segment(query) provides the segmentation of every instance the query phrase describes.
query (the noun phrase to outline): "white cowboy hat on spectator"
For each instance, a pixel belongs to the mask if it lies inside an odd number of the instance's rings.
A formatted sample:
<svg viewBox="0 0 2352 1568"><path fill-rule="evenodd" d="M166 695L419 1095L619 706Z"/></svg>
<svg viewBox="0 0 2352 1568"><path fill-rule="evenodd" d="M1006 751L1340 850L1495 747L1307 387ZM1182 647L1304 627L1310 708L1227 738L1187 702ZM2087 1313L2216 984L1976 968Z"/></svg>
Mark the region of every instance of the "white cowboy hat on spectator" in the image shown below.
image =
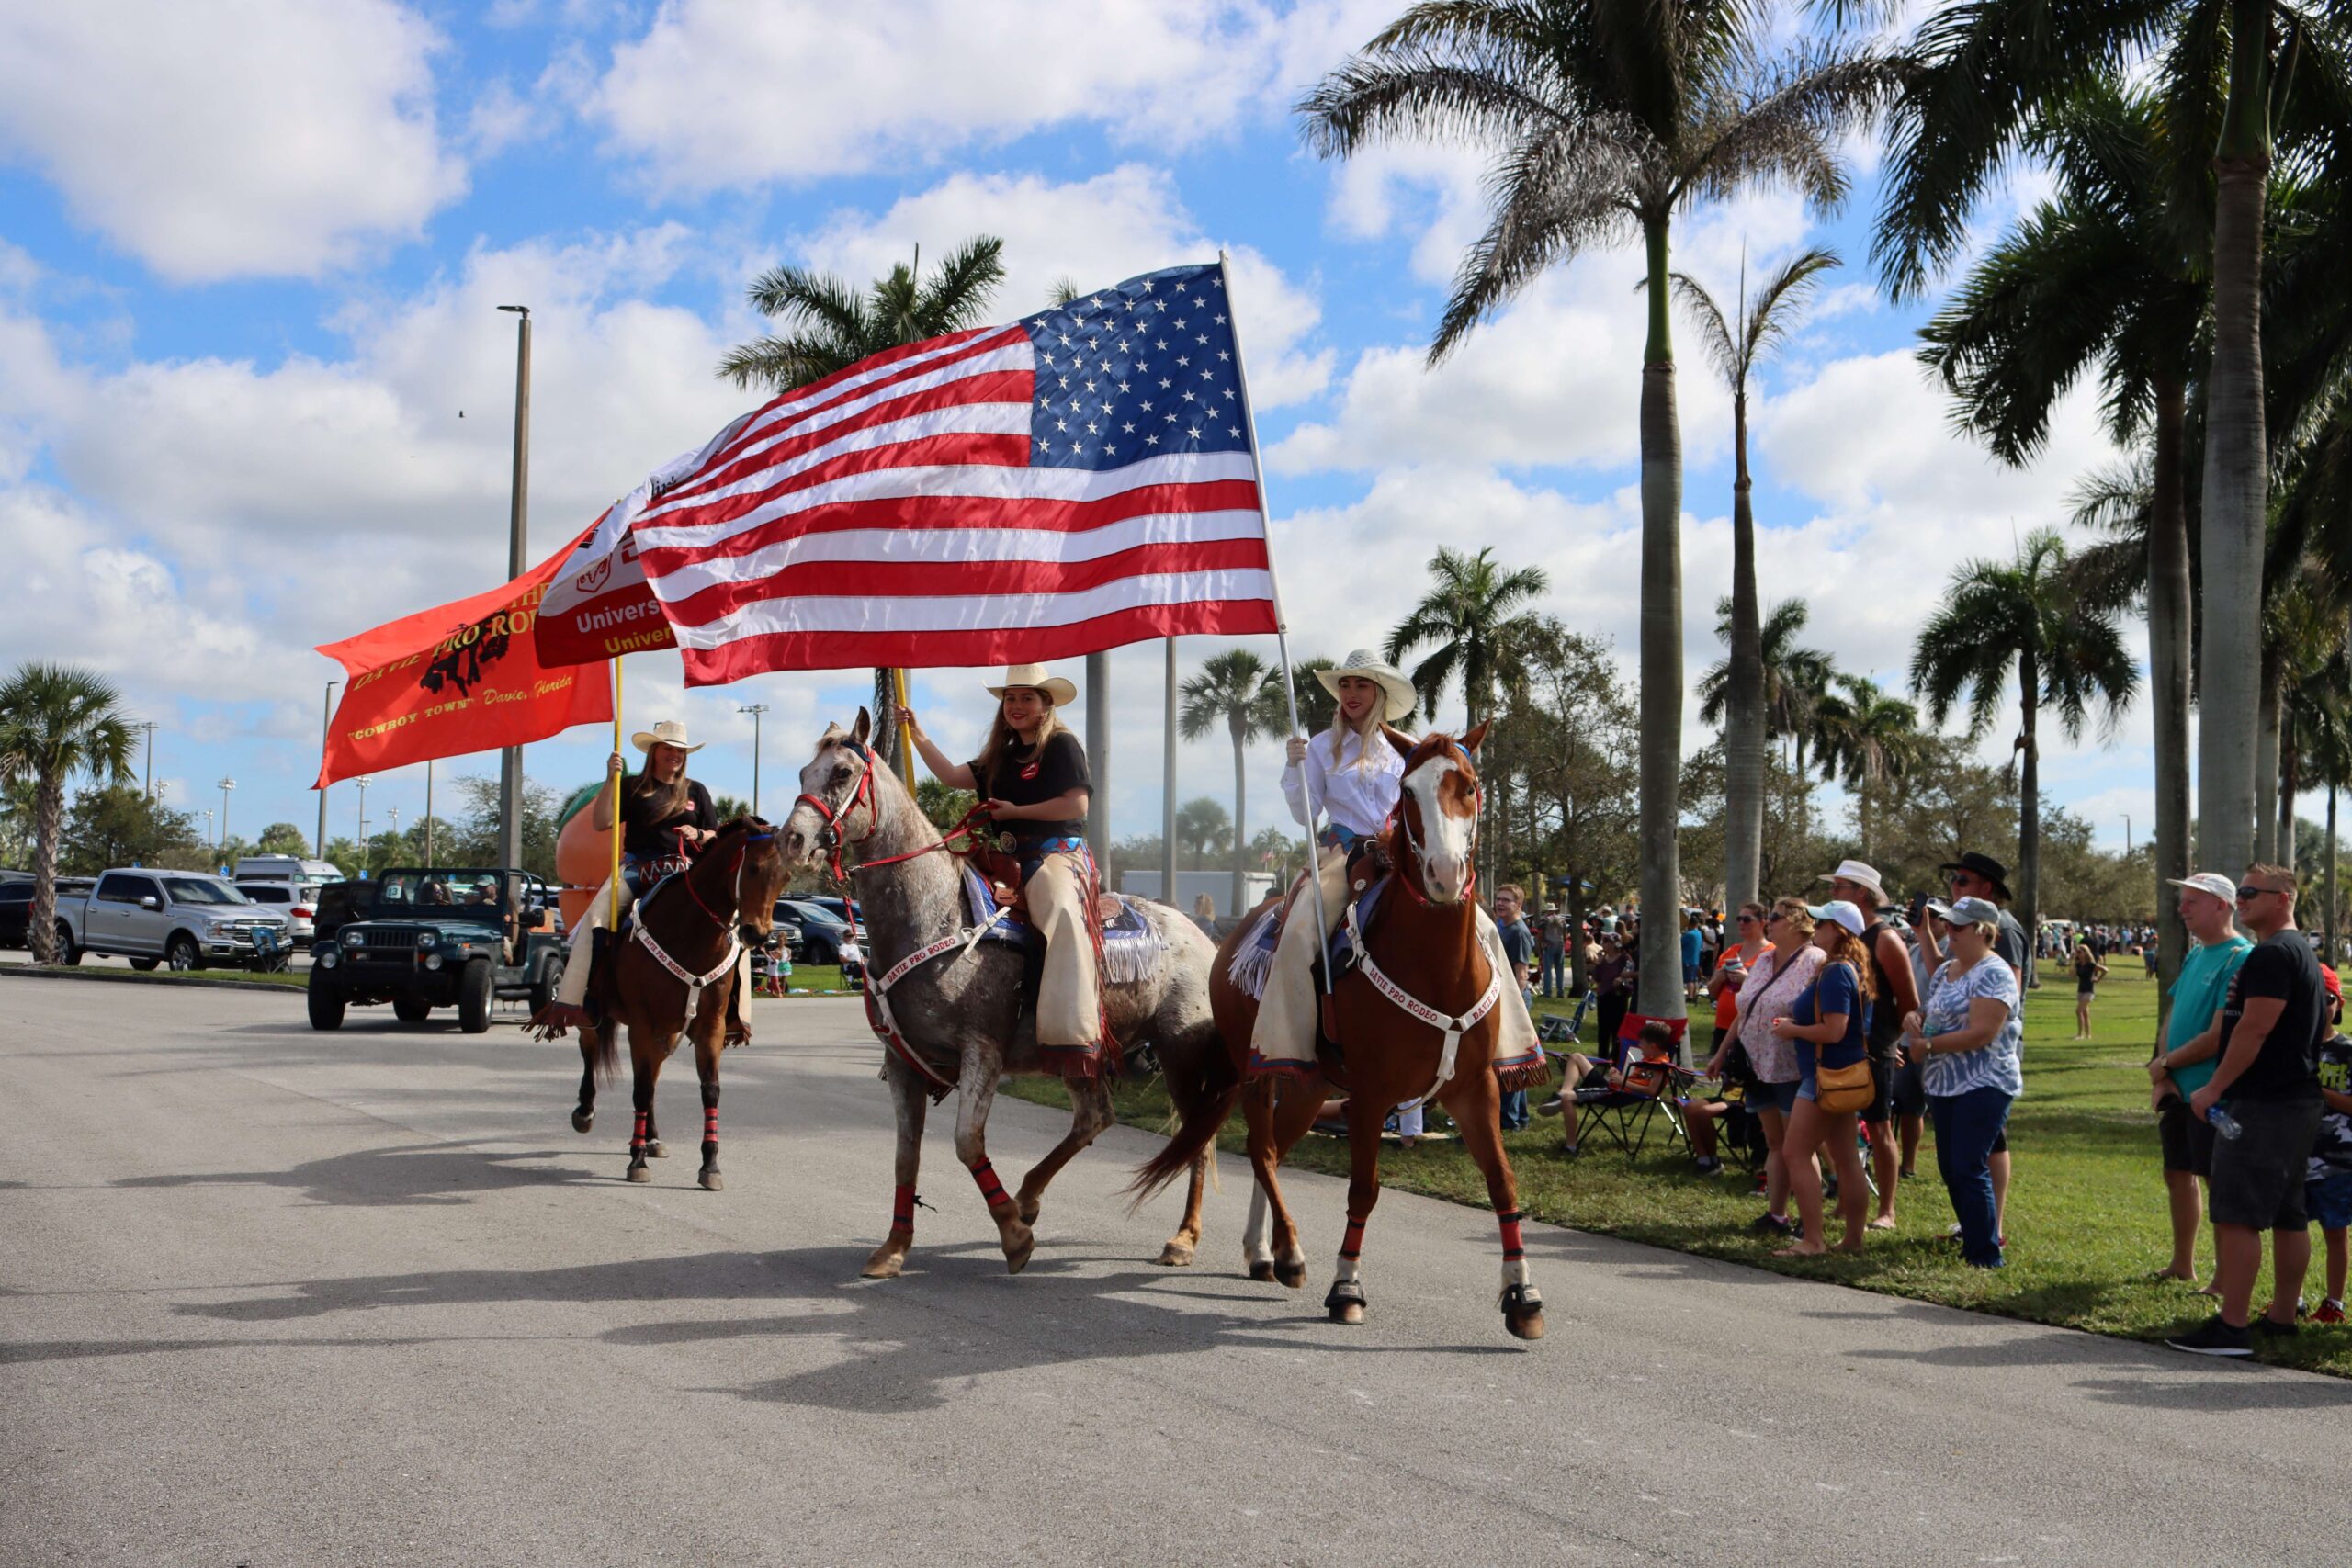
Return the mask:
<svg viewBox="0 0 2352 1568"><path fill-rule="evenodd" d="M1889 901L1877 872L1871 866L1857 860L1842 860L1833 872L1815 879L1822 882L1848 881L1865 887L1871 893L1878 907L1884 908Z"/></svg>
<svg viewBox="0 0 2352 1568"><path fill-rule="evenodd" d="M671 746L684 752L691 753L701 749L700 743L689 743L687 729L684 723L676 720L663 720L656 723L651 730L636 732L631 737L632 744L642 753L650 753L651 747L657 744Z"/></svg>
<svg viewBox="0 0 2352 1568"><path fill-rule="evenodd" d="M1345 676L1373 680L1383 691L1387 700L1380 721L1394 724L1412 716L1418 699L1408 679L1371 649L1352 650L1340 665L1316 670L1316 678L1335 698L1339 695L1338 682Z"/></svg>
<svg viewBox="0 0 2352 1568"><path fill-rule="evenodd" d="M987 688L993 696L1001 699L1010 689L1024 688L1038 691L1055 706L1065 706L1076 699L1077 688L1070 681L1052 674L1044 664L1032 662L1007 666L1001 683Z"/></svg>
<svg viewBox="0 0 2352 1568"><path fill-rule="evenodd" d="M2237 885L2233 880L2221 874L2209 872L2194 874L2186 879L2165 879L2169 885L2203 892L2221 899L2225 904L2233 905Z"/></svg>
<svg viewBox="0 0 2352 1568"><path fill-rule="evenodd" d="M1853 935L1860 936L1864 929L1864 921L1859 908L1851 902L1844 900L1833 900L1822 905L1809 907L1808 911L1816 921L1833 922L1842 927Z"/></svg>

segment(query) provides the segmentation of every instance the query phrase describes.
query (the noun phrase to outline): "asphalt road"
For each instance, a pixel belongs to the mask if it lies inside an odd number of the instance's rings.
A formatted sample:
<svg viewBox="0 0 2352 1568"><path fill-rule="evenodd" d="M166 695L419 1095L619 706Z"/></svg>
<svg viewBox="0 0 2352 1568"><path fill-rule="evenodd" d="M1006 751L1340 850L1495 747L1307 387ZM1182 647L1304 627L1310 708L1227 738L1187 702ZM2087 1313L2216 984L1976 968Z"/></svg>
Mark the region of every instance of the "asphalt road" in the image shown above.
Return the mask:
<svg viewBox="0 0 2352 1568"><path fill-rule="evenodd" d="M723 1194L695 1189L692 1071L664 1088L674 1151L649 1187L622 1182L625 1089L585 1138L567 1126L577 1055L502 1026L485 1036L403 1029L374 1009L332 1036L309 1031L297 997L0 979L0 1565L938 1563L2167 1562L2341 1561L2352 1385L1876 1297L1538 1226L1528 1237L1552 1332L1533 1347L1509 1340L1493 1308L1498 1253L1488 1215L1391 1192L1367 1235L1368 1325L1341 1329L1317 1311L1341 1220L1340 1184L1295 1177L1315 1274L1303 1294L1238 1277L1244 1174L1227 1161L1200 1265L1169 1271L1149 1263L1176 1217L1172 1197L1130 1218L1113 1193L1153 1139L1115 1130L1047 1195L1035 1262L1013 1279L936 1114L911 1272L887 1284L855 1279L888 1220L890 1120L854 1002L761 1003L759 1046L728 1057ZM1000 1099L992 1150L1009 1182L1058 1134L1059 1115Z"/></svg>

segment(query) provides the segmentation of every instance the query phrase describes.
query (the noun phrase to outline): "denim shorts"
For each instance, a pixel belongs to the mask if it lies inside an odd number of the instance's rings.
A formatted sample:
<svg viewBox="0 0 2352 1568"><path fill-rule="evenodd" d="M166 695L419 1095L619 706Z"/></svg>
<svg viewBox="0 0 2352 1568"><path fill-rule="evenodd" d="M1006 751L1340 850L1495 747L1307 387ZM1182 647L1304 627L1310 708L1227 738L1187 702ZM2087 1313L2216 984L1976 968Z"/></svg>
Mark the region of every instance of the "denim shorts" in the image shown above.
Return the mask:
<svg viewBox="0 0 2352 1568"><path fill-rule="evenodd" d="M1784 1115L1792 1111L1800 1092L1801 1085L1809 1087L1812 1081L1809 1076L1804 1079L1781 1082L1756 1082L1748 1091L1748 1102L1754 1110L1775 1109Z"/></svg>
<svg viewBox="0 0 2352 1568"><path fill-rule="evenodd" d="M2324 1231L2352 1230L2352 1170L2332 1169L2326 1177L2308 1180L2305 1189L2305 1205L2311 1221Z"/></svg>

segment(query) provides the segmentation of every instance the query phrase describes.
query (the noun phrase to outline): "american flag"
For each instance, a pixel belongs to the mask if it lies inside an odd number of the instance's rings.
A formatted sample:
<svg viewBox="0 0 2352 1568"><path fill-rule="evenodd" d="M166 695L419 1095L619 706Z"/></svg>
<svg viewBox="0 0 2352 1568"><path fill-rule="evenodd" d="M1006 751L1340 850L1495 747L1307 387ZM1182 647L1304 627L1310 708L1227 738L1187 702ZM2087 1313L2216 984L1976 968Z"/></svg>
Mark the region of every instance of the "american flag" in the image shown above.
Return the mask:
<svg viewBox="0 0 2352 1568"><path fill-rule="evenodd" d="M689 684L717 684L770 670L985 665L1067 657L1164 635L1270 633L1277 629L1266 530L1223 265L1212 264L1158 271L1004 326L965 331L887 352L777 399L725 431L683 476L660 487L631 525L647 580L676 633Z"/></svg>

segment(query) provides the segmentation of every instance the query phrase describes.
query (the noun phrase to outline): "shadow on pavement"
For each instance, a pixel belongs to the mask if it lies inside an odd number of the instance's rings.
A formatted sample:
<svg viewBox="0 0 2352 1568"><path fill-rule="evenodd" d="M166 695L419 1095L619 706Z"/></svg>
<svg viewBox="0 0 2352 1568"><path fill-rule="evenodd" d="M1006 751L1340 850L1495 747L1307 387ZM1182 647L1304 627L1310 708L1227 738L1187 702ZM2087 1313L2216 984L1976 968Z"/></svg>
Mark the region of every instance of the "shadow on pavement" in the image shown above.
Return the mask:
<svg viewBox="0 0 2352 1568"><path fill-rule="evenodd" d="M1839 1355L1858 1360L1907 1361L1923 1366L1971 1370L2026 1367L2130 1371L2140 1375L2130 1378L2080 1379L2068 1384L2100 1401L2148 1408L2222 1413L2280 1409L2340 1409L2352 1405L2352 1386L2337 1380L2194 1357L2148 1343L2072 1331L2055 1330L2034 1336L1916 1350L1877 1348L1845 1350Z"/></svg>
<svg viewBox="0 0 2352 1568"><path fill-rule="evenodd" d="M119 1179L109 1185L122 1189L165 1189L199 1186L249 1184L300 1190L311 1201L337 1205L446 1205L469 1202L476 1193L520 1187L588 1184L600 1179L573 1169L514 1168L514 1162L540 1162L562 1157L554 1151L486 1152L467 1140L378 1148L331 1156L277 1171L218 1172L157 1175Z"/></svg>

